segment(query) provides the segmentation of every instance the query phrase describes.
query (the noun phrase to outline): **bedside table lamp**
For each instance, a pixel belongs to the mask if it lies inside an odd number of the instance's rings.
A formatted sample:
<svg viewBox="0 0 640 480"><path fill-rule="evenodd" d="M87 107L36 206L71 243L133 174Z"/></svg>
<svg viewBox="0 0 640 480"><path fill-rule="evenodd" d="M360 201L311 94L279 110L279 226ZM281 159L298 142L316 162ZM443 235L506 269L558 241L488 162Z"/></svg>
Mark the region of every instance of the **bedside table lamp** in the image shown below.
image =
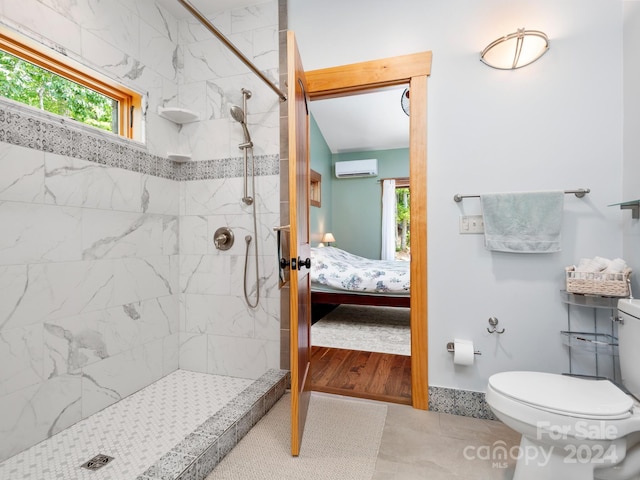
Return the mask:
<svg viewBox="0 0 640 480"><path fill-rule="evenodd" d="M326 244L327 246L331 246L331 242L335 242L336 241L335 238L332 233L329 232L324 234L321 240L321 242Z"/></svg>

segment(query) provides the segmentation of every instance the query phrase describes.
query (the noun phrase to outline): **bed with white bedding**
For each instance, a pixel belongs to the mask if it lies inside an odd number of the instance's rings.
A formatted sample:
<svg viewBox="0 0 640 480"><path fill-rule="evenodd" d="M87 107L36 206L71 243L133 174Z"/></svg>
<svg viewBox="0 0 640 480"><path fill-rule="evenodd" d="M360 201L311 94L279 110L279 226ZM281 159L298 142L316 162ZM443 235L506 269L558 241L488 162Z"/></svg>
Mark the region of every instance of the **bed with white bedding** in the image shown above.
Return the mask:
<svg viewBox="0 0 640 480"><path fill-rule="evenodd" d="M376 305L409 307L410 298L410 281L409 262L373 260L358 256L334 247L311 248L311 279L312 303Z"/></svg>

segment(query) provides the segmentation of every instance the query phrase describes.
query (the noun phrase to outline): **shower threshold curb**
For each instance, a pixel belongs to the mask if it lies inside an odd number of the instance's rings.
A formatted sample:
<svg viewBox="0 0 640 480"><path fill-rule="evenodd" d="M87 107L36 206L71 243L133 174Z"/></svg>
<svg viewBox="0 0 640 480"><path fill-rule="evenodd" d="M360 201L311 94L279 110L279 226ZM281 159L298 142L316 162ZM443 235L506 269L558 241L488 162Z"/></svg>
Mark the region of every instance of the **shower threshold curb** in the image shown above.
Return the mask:
<svg viewBox="0 0 640 480"><path fill-rule="evenodd" d="M289 371L272 369L261 376L197 428L143 473L135 480L204 480L218 464L237 444L249 431L273 406L284 395L289 379Z"/></svg>

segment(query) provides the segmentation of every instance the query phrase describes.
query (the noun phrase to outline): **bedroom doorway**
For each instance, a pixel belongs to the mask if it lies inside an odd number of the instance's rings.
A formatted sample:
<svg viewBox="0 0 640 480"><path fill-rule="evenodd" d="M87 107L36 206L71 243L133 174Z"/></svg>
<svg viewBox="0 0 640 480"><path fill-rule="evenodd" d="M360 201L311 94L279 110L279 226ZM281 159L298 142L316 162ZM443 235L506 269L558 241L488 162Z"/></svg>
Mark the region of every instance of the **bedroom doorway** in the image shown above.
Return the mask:
<svg viewBox="0 0 640 480"><path fill-rule="evenodd" d="M311 327L312 352L311 359L311 389L315 391L402 404L411 405L410 308L360 305L340 305Z"/></svg>
<svg viewBox="0 0 640 480"><path fill-rule="evenodd" d="M409 174L411 194L410 204L412 253L410 262L411 280L411 295L409 316L411 343L411 354L408 361L409 365L390 365L388 370L407 369L410 380L401 380L410 384L410 401L414 408L428 410L427 304L427 282L426 161L427 78L430 74L431 52L423 53L305 72L307 79L310 100L354 95L386 87L408 84L411 91L410 139L409 152L410 161ZM312 363L312 368L323 368L320 362L340 364L348 376L350 357L359 357L362 365L363 352L352 354L342 352L330 362L326 355ZM385 366L386 362L382 361L376 364Z"/></svg>

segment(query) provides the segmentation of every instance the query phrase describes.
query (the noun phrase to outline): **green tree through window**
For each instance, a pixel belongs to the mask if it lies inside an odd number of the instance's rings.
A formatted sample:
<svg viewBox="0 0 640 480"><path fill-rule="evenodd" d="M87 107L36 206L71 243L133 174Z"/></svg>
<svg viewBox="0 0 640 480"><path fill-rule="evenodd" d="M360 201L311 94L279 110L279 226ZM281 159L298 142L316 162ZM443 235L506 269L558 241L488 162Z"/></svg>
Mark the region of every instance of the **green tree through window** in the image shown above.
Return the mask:
<svg viewBox="0 0 640 480"><path fill-rule="evenodd" d="M59 115L72 118L80 122L111 132L118 133L118 102L109 97L3 51L0 51L0 95L9 99Z"/></svg>
<svg viewBox="0 0 640 480"><path fill-rule="evenodd" d="M396 252L409 253L410 249L410 188L400 187L395 190L396 196L396 213L397 231Z"/></svg>

